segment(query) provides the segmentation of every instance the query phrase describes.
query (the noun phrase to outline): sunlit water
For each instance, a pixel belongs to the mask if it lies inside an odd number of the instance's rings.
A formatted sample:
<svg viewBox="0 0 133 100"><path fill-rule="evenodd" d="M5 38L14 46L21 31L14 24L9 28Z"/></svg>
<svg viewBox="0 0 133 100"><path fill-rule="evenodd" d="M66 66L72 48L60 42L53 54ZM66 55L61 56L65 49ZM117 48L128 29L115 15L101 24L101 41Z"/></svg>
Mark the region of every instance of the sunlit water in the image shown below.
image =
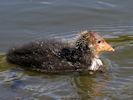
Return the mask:
<svg viewBox="0 0 133 100"><path fill-rule="evenodd" d="M133 48L133 5L132 7L133 1L131 0L0 0L0 64L0 100L133 100L133 54L132 52ZM46 74L27 71L24 70L15 65L10 64L5 61L5 54L9 48L15 45L21 45L30 41L38 39L43 39L43 37L49 37L60 38L67 41L71 41L76 34L83 30L89 30L99 32L115 49L115 53L106 53L101 56L107 69L106 73L98 73L94 75L82 75L84 76L70 74L68 75L46 75Z"/></svg>

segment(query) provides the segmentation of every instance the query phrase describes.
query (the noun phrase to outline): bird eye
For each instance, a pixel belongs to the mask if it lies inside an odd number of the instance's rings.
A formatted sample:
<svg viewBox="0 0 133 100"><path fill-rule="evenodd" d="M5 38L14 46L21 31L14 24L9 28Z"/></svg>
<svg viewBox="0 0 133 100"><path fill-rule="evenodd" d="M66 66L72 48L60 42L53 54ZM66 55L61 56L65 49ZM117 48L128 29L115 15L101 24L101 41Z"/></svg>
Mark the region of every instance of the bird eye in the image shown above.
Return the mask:
<svg viewBox="0 0 133 100"><path fill-rule="evenodd" d="M97 40L97 43L101 43L100 39L98 42Z"/></svg>

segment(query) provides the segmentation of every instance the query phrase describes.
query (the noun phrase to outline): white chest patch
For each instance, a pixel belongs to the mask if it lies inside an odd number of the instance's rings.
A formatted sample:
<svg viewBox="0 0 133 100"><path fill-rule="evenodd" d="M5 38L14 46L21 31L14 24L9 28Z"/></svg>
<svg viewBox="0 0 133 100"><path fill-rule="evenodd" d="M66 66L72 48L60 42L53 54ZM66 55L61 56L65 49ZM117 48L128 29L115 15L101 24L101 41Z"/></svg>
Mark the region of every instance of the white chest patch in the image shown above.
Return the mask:
<svg viewBox="0 0 133 100"><path fill-rule="evenodd" d="M99 69L101 65L102 66L103 65L102 61L98 58L94 58L93 57L92 64L89 68L89 70L91 70L95 71Z"/></svg>

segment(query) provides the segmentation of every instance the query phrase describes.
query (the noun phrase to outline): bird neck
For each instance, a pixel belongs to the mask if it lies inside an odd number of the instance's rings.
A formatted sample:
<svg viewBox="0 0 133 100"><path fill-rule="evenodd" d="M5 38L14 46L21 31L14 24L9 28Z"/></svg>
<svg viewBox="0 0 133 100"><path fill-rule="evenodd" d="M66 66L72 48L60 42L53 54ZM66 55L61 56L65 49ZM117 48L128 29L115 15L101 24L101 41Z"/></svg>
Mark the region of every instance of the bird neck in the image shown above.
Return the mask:
<svg viewBox="0 0 133 100"><path fill-rule="evenodd" d="M103 64L99 57L99 53L98 55L95 49L94 45L90 44L89 47L92 53L91 66L87 68L90 70L95 71L100 69L100 68Z"/></svg>
<svg viewBox="0 0 133 100"><path fill-rule="evenodd" d="M75 45L77 49L79 49L82 53L86 54L90 53L88 54L92 56L90 56L91 61L91 65L89 67L88 65L88 70L96 71L97 70L103 65L102 61L99 59L99 55L97 54L95 48L94 49L94 45L91 44L88 46L87 42L83 40L79 39L76 43L76 45Z"/></svg>
<svg viewBox="0 0 133 100"><path fill-rule="evenodd" d="M75 44L75 48L82 51L83 52L88 53L86 52L90 51L90 47L89 49L87 42L83 39L78 39Z"/></svg>
<svg viewBox="0 0 133 100"><path fill-rule="evenodd" d="M100 68L103 64L101 60L98 58L93 58L92 61L91 66L87 68L90 70L95 71L99 69L100 69Z"/></svg>

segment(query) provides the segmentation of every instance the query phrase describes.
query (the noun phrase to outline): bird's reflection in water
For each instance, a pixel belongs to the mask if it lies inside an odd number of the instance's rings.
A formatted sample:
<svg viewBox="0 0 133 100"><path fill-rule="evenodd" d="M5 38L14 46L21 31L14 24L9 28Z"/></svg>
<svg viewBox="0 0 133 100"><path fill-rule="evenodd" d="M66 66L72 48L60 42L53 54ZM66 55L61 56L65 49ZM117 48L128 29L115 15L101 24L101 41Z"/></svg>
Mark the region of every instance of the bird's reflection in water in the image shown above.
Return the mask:
<svg viewBox="0 0 133 100"><path fill-rule="evenodd" d="M102 76L103 80L99 78L100 79L95 78L98 76L92 75L90 76L79 76L74 79L74 82L76 86L77 90L78 93L81 98L81 100L87 100L85 99L90 98L90 100L93 99L91 100L95 100L97 98L104 98L105 94L101 91L104 89L105 86L106 88L107 84L105 80L105 79L108 80L110 76L106 75L104 75Z"/></svg>
<svg viewBox="0 0 133 100"><path fill-rule="evenodd" d="M16 94L14 98L14 94L11 97L12 99L17 97L22 98L28 98L25 100L29 100L32 98L37 99L35 98L39 98L39 100L43 100L43 98L49 99L52 100L85 100L89 98L93 100L94 99L104 96L104 93L102 93L102 90L106 85L105 79L102 79L104 80L103 82L101 77L104 74L96 75L72 75L51 75L41 74L33 72L27 72L23 70L10 70L10 71L3 73L5 74L3 77L3 78L5 82L4 84L9 84L5 86L9 88L7 89L13 91L11 92ZM105 78L104 76L103 78Z"/></svg>

